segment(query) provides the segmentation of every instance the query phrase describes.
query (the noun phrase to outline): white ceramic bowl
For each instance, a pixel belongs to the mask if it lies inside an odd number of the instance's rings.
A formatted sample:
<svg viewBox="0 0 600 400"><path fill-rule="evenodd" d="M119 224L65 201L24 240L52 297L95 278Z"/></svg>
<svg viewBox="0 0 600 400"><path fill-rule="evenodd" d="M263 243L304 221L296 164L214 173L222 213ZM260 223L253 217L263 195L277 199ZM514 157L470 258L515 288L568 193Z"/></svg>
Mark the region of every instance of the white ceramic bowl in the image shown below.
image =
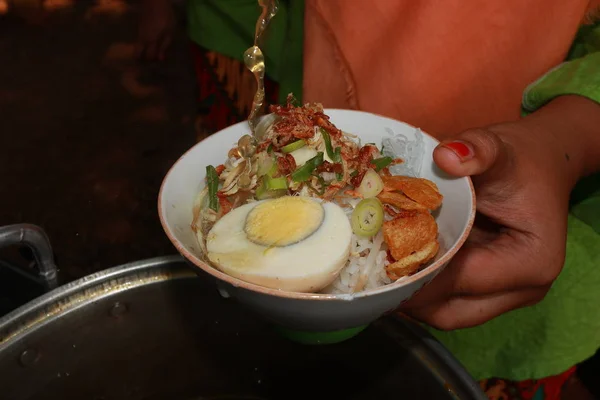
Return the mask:
<svg viewBox="0 0 600 400"><path fill-rule="evenodd" d="M423 133L426 150L421 168L421 176L435 182L444 196L443 204L436 214L440 237L440 251L432 264L410 277L377 289L351 295L310 294L278 291L242 281L227 275L200 260L197 239L191 228L193 201L204 185L205 169L207 164L218 165L223 163L229 150L237 143L238 138L249 131L247 123L241 122L216 133L193 147L174 164L162 183L158 203L160 219L166 233L179 252L194 265L218 279L219 286L231 296L269 320L285 328L306 331L326 332L358 327L368 324L387 312L392 311L435 277L448 263L465 241L471 229L475 213L475 195L471 180L467 178L452 178L437 169L432 159L432 152L438 141ZM390 130L395 134L402 134L411 139L415 138L416 128L399 121L360 111L328 109L326 113L334 124L343 131L359 135L364 143L372 142L380 145L383 138L389 135Z"/></svg>

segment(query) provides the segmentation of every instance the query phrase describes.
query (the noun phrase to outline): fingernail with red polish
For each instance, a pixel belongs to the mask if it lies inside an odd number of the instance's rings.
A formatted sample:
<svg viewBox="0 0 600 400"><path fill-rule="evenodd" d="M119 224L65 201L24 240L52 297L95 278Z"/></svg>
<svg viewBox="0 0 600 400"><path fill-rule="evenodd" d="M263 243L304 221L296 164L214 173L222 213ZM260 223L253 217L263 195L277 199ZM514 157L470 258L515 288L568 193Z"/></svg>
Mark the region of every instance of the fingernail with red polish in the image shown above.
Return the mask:
<svg viewBox="0 0 600 400"><path fill-rule="evenodd" d="M449 149L453 152L459 157L462 162L466 161L472 158L474 154L472 147L468 144L462 141L453 141L451 142L443 143L442 146Z"/></svg>

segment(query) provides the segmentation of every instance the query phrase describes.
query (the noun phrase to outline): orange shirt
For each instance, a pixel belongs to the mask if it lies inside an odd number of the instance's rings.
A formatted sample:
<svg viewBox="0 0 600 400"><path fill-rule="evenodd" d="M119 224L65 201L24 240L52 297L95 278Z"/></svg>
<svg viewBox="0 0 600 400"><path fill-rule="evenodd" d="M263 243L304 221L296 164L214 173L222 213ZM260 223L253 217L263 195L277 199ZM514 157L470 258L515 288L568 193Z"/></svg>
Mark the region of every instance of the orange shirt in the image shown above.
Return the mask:
<svg viewBox="0 0 600 400"><path fill-rule="evenodd" d="M468 128L518 119L523 91L526 86L563 61L580 25L600 4L598 0L412 0L306 0L305 21L303 101L319 101L327 107L360 109L388 116L413 124L438 137L447 136Z"/></svg>

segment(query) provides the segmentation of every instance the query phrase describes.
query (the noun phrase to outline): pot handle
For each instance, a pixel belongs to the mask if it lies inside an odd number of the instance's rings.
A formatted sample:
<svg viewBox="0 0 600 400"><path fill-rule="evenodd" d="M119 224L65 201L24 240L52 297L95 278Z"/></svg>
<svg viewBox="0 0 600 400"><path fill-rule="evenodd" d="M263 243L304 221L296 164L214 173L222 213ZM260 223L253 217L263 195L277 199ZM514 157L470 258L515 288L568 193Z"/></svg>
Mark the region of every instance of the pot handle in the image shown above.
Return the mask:
<svg viewBox="0 0 600 400"><path fill-rule="evenodd" d="M6 226L0 227L0 248L9 246L22 244L28 246L32 251L39 270L37 276L27 271L20 269L17 272L43 285L48 290L55 289L58 285L57 270L54 260L52 248L49 240L46 234L40 227L30 224L15 224Z"/></svg>

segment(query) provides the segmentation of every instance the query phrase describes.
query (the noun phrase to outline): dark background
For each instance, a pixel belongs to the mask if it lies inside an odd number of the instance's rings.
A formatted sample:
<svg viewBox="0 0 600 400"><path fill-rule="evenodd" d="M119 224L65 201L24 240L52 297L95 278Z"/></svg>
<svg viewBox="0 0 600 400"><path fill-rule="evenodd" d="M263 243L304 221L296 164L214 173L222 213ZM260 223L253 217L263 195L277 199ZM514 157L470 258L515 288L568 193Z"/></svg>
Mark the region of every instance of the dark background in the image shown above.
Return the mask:
<svg viewBox="0 0 600 400"><path fill-rule="evenodd" d="M6 13L7 0L0 0L0 226L24 222L39 225L47 232L53 246L61 284L116 265L145 258L175 253L174 249L162 231L157 214L157 196L162 179L172 164L183 152L205 136L206 132L197 115L195 79L183 22L179 27L164 63L139 63L135 51L139 8L136 1L114 0L8 0L10 8ZM42 293L41 289L2 267L3 262L29 269L32 260L23 248L0 249L0 316ZM564 399L593 399L574 378L563 395ZM597 361L590 361L580 374L590 386L599 376ZM178 10L181 23L183 13Z"/></svg>
<svg viewBox="0 0 600 400"><path fill-rule="evenodd" d="M47 1L45 8L41 2L22 0L16 2L8 13L0 18L0 226L24 222L37 224L47 232L54 247L60 278L63 283L121 263L176 252L162 231L157 214L157 195L163 177L175 160L198 140L201 127L195 127L195 83L185 34L181 27L164 63L138 63L135 56L138 11L135 2L129 4L119 1ZM15 248L3 251L4 258L14 259Z"/></svg>

